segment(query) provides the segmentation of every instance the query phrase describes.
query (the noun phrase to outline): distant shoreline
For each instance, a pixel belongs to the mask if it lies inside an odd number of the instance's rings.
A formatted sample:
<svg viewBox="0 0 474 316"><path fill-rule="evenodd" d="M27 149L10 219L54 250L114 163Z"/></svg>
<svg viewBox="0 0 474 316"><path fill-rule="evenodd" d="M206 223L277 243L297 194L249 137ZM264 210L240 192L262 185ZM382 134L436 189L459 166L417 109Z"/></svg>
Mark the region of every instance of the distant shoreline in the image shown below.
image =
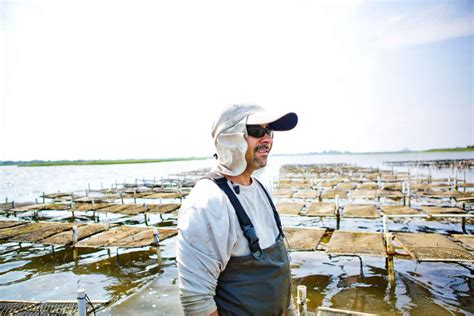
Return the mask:
<svg viewBox="0 0 474 316"><path fill-rule="evenodd" d="M389 154L407 154L426 153L449 152L474 152L474 146L467 146L469 147L451 148L430 149L428 150L410 150L396 151L374 152L363 152L333 151L313 152L309 153L287 154L282 154L278 156L306 155L366 155Z"/></svg>
<svg viewBox="0 0 474 316"><path fill-rule="evenodd" d="M96 165L105 165L128 164L157 163L165 162L203 160L210 159L213 157L186 157L182 158L173 158L151 159L135 159L113 160L70 160L48 161L39 160L25 161L0 161L0 166L10 166L15 165L21 167L33 167L56 166ZM446 148L413 151L409 150L403 151L381 152L353 152L329 151L305 153L285 154L277 154L274 156L291 156L314 155L368 155L391 154L406 154L448 152L474 152L474 146L466 146L468 147Z"/></svg>
<svg viewBox="0 0 474 316"><path fill-rule="evenodd" d="M187 157L185 158L174 158L152 159L137 159L115 160L75 160L53 161L44 161L22 162L15 162L7 164L0 162L0 166L12 165L16 165L19 167L33 167L56 166L66 166L99 165L106 165L129 164L156 163L182 161L202 160L209 159L209 157Z"/></svg>

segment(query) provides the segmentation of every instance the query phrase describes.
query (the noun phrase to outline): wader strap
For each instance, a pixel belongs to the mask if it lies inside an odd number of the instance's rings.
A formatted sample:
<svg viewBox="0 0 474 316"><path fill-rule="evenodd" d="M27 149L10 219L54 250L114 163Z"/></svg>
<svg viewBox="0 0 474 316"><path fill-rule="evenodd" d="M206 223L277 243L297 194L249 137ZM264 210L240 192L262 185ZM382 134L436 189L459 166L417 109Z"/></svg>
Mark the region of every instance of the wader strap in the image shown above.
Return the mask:
<svg viewBox="0 0 474 316"><path fill-rule="evenodd" d="M275 220L278 228L282 237L284 237L284 233L282 227L280 217L272 200L269 194L265 188L261 183L261 182L256 179L255 179L262 189L267 197L270 204L272 208Z"/></svg>
<svg viewBox="0 0 474 316"><path fill-rule="evenodd" d="M259 242L259 238L257 237L255 229L250 219L243 208L237 197L227 183L227 179L224 177L216 173L211 173L203 177L212 180L217 184L222 191L226 194L234 208L241 228L245 237L248 241L250 250L252 255L255 259L260 259L263 253L262 249L260 247Z"/></svg>

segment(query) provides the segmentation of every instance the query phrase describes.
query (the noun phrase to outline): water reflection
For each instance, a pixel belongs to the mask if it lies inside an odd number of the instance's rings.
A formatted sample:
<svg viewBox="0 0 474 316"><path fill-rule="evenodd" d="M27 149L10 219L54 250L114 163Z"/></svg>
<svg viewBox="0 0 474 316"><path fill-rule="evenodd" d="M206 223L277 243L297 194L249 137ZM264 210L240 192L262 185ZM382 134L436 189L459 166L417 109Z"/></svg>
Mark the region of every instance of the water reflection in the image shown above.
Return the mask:
<svg viewBox="0 0 474 316"><path fill-rule="evenodd" d="M461 314L468 315L474 313L474 303L473 292L474 280L471 266L463 266L453 263L425 262L421 263L411 260L395 259L395 282L392 286L389 281L384 258L362 257L362 269L358 258L342 256L330 257L323 253L295 252L291 255L293 267L292 271L294 291L297 285L307 285L308 309L313 310L320 306L364 312L397 315L407 314L412 315L444 315Z"/></svg>
<svg viewBox="0 0 474 316"><path fill-rule="evenodd" d="M1 245L0 252L0 298L5 299L14 299L33 300L33 298L62 300L67 299L75 299L76 289L82 287L86 288L90 296L97 300L117 300L134 292L137 288L153 278L162 271L156 260L156 253L154 249L145 248L132 251L126 251L122 249L101 250L81 248L41 246L29 244L6 243ZM170 264L166 258L164 264ZM48 290L53 286L54 291ZM40 287L47 284L46 288Z"/></svg>

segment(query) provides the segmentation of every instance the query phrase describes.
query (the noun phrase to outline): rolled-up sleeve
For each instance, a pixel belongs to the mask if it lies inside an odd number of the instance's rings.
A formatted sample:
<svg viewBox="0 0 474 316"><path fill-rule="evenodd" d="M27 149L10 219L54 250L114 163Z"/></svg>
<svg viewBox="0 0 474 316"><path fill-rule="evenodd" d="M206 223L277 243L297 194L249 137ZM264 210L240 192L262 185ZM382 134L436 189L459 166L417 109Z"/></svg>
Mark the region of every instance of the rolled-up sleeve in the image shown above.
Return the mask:
<svg viewBox="0 0 474 316"><path fill-rule="evenodd" d="M229 203L218 187L209 180L200 180L189 196L184 202L179 212L178 225L177 260L181 303L186 315L208 315L217 309L214 298L218 278L229 260L237 238L235 234L235 222L229 215Z"/></svg>

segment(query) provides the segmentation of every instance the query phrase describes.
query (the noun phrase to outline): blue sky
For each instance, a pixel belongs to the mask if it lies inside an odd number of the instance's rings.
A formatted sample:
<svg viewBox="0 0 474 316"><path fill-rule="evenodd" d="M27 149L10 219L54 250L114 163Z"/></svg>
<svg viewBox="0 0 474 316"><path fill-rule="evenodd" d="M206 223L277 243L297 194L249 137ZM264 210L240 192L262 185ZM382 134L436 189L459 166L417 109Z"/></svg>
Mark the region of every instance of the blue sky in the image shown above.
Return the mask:
<svg viewBox="0 0 474 316"><path fill-rule="evenodd" d="M474 10L473 1L268 1L220 1L214 0L138 1L86 0L82 1L54 0L32 1L0 1L0 59L1 63L0 160L148 158L213 155L210 133L213 120L225 105L242 102L255 102L272 111L296 111L301 119L294 131L276 134L274 149L276 153L310 152L327 150L378 151L464 146L474 144L473 76Z"/></svg>

